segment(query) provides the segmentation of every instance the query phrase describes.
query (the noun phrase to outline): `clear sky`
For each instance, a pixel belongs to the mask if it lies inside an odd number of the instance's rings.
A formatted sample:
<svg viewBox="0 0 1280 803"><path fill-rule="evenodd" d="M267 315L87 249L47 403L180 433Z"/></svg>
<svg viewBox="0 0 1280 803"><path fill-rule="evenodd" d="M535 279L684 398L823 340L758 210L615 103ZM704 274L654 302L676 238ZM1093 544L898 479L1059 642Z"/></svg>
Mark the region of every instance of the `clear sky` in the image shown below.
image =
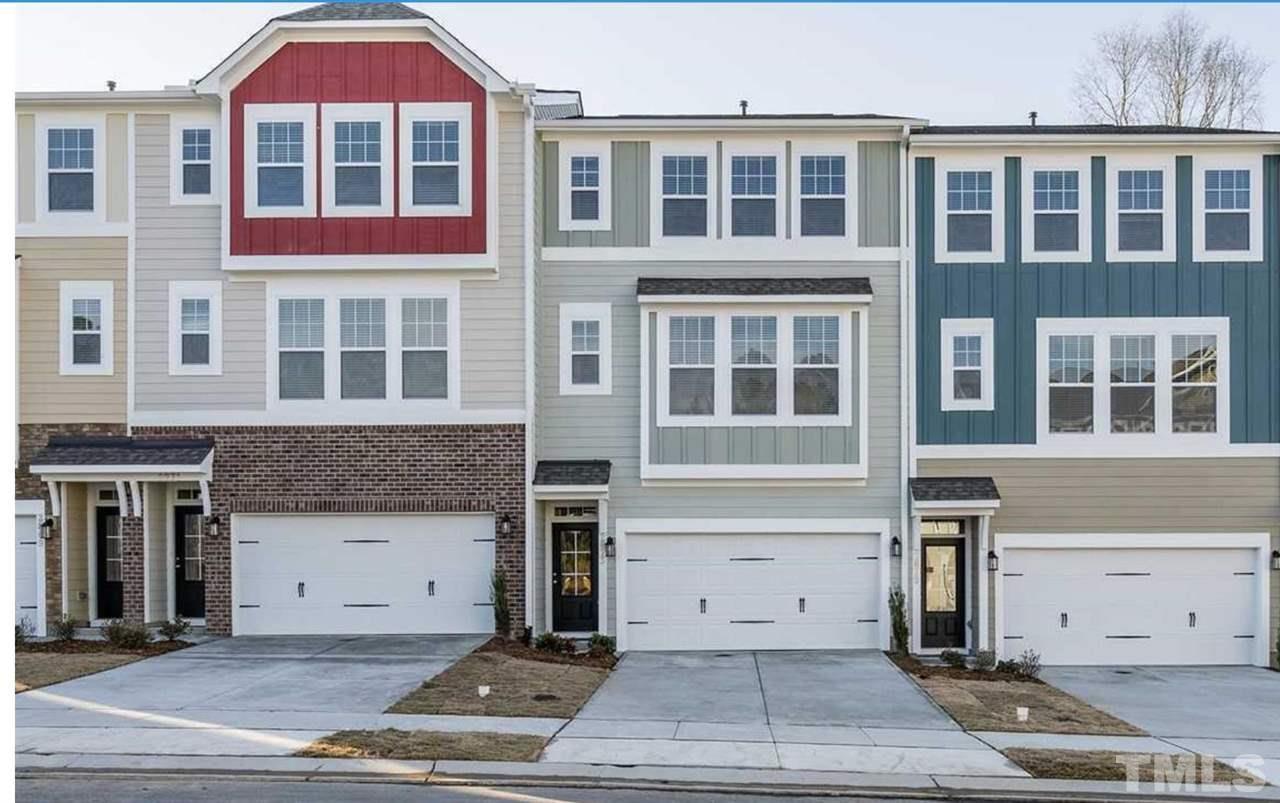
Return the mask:
<svg viewBox="0 0 1280 803"><path fill-rule="evenodd" d="M1089 51L1096 31L1130 20L1153 23L1175 6L1156 4L690 4L412 3L433 17L509 78L551 88L580 88L588 114L645 113L736 113L739 98L750 99L752 112L871 112L928 117L936 123L1019 123L1034 108L1043 123L1075 122L1070 95L1073 71ZM271 17L309 4L222 4L148 3L87 5L25 4L18 8L17 89L22 90L102 89L107 78L117 80L120 89L153 89L203 75ZM1217 34L1228 34L1274 62L1266 78L1265 126L1280 130L1280 4L1203 4L1190 7Z"/></svg>

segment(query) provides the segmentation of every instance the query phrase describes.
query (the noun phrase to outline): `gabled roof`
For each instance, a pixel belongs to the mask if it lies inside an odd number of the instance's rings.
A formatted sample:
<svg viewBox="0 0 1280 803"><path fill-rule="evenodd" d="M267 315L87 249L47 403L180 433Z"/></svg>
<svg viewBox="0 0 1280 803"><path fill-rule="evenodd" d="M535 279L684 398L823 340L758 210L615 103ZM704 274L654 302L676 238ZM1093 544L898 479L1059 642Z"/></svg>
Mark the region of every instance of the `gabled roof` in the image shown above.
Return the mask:
<svg viewBox="0 0 1280 803"><path fill-rule="evenodd" d="M401 3L389 2L329 2L272 18L278 20L305 22L331 20L389 20L426 18L427 15Z"/></svg>
<svg viewBox="0 0 1280 803"><path fill-rule="evenodd" d="M637 280L637 297L669 296L870 296L872 291L869 279L864 277L834 277L812 278L791 277L779 278L686 278L642 277Z"/></svg>
<svg viewBox="0 0 1280 803"><path fill-rule="evenodd" d="M992 477L930 477L928 478L910 478L909 484L913 500L917 502L958 502L997 501L1001 498Z"/></svg>
<svg viewBox="0 0 1280 803"><path fill-rule="evenodd" d="M533 484L543 486L608 486L611 473L611 462L607 460L544 460L538 462L535 469Z"/></svg>

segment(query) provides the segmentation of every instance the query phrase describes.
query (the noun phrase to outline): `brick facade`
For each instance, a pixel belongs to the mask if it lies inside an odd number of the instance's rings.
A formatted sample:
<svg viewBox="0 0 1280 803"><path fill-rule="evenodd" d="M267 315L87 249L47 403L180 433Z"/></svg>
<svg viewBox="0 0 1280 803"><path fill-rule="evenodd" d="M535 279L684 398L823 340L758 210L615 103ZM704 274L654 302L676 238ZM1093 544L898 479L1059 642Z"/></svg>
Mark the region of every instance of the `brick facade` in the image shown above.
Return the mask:
<svg viewBox="0 0 1280 803"><path fill-rule="evenodd" d="M231 633L231 513L494 512L496 522L510 516L511 533L495 532L495 567L505 573L513 628L518 631L524 628L525 454L523 425L409 425L405 426L151 427L135 428L133 435L214 438L216 444L210 493L212 510L222 523L219 537L208 539L205 548L206 623L210 633Z"/></svg>

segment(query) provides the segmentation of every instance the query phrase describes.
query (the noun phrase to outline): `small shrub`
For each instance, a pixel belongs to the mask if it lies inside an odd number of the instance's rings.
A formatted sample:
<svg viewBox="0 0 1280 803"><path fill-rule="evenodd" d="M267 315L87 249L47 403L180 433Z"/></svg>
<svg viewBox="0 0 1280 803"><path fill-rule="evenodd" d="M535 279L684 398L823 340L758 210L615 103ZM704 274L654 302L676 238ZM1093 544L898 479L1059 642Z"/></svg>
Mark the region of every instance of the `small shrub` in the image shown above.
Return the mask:
<svg viewBox="0 0 1280 803"><path fill-rule="evenodd" d="M895 587L890 590L888 603L890 607L892 652L899 655L906 655L909 650L909 628L907 623L906 600L904 592L899 588Z"/></svg>
<svg viewBox="0 0 1280 803"><path fill-rule="evenodd" d="M495 630L497 634L507 638L510 634L511 616L509 607L505 574L501 571L496 571L492 574L490 595L493 608Z"/></svg>
<svg viewBox="0 0 1280 803"><path fill-rule="evenodd" d="M999 660L995 667L995 671L999 673L1010 674L1018 674L1018 665L1017 661L1009 659Z"/></svg>
<svg viewBox="0 0 1280 803"><path fill-rule="evenodd" d="M70 641L74 639L77 628L77 623L70 615L65 613L55 621L52 626L53 636L59 641Z"/></svg>
<svg viewBox="0 0 1280 803"><path fill-rule="evenodd" d="M172 621L168 621L159 626L159 633L169 642L175 641L188 632L191 626L189 622L180 616L176 616Z"/></svg>
<svg viewBox="0 0 1280 803"><path fill-rule="evenodd" d="M34 633L34 629L29 620L24 618L15 624L15 644L18 646L25 644Z"/></svg>
<svg viewBox="0 0 1280 803"><path fill-rule="evenodd" d="M948 649L939 654L940 660L946 665L953 668L964 668L966 665L966 660L963 654L956 650Z"/></svg>
<svg viewBox="0 0 1280 803"><path fill-rule="evenodd" d="M146 646L151 640L151 635L145 625L126 622L118 618L107 623L103 630L103 635L112 646L122 649L140 649Z"/></svg>
<svg viewBox="0 0 1280 803"><path fill-rule="evenodd" d="M576 651L576 645L572 639L548 632L538 636L534 644L535 648L546 652L566 654L574 654Z"/></svg>
<svg viewBox="0 0 1280 803"><path fill-rule="evenodd" d="M589 641L589 653L593 655L613 655L616 651L616 642L614 638L604 634L598 633L593 633Z"/></svg>
<svg viewBox="0 0 1280 803"><path fill-rule="evenodd" d="M1015 672L1021 676L1034 679L1040 674L1041 668L1041 660L1039 654L1033 650L1026 650L1019 657L1016 662Z"/></svg>
<svg viewBox="0 0 1280 803"><path fill-rule="evenodd" d="M990 650L978 650L975 655L974 667L977 671L988 672L996 667L996 659L994 651Z"/></svg>

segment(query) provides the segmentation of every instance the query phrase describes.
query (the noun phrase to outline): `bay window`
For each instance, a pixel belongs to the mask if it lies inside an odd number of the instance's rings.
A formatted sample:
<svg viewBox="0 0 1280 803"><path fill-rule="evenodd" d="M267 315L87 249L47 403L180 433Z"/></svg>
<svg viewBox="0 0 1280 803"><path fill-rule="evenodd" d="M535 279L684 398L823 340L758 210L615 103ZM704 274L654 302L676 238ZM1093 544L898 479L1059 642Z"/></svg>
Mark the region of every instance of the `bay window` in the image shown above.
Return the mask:
<svg viewBox="0 0 1280 803"><path fill-rule="evenodd" d="M793 319L794 334L793 409L796 415L835 415L839 413L839 318L835 316L798 316Z"/></svg>
<svg viewBox="0 0 1280 803"><path fill-rule="evenodd" d="M671 416L713 416L715 409L716 318L712 316L672 316L669 321L669 411Z"/></svg>
<svg viewBox="0 0 1280 803"><path fill-rule="evenodd" d="M732 415L774 415L777 411L777 318L773 316L733 316L731 320L732 354Z"/></svg>

